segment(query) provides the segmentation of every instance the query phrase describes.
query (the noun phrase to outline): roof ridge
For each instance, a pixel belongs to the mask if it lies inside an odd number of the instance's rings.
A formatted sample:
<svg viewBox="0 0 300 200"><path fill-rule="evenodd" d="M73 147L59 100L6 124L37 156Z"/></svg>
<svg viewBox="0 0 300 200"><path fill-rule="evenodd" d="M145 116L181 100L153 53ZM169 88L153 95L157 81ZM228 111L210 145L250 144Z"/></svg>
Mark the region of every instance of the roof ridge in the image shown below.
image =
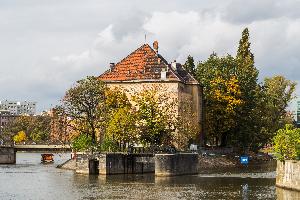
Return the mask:
<svg viewBox="0 0 300 200"><path fill-rule="evenodd" d="M124 58L115 64L116 65L117 65L125 60L129 57L134 54L139 50L143 49L145 46L149 46L152 51L154 51L149 44L146 43L144 44L132 52Z"/></svg>

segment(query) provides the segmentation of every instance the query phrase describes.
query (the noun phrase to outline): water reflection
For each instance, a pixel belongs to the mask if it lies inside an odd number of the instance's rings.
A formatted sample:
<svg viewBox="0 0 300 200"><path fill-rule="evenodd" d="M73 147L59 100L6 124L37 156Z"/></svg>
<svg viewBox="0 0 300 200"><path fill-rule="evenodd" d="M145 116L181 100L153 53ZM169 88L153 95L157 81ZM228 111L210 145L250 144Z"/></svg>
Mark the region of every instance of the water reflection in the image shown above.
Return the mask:
<svg viewBox="0 0 300 200"><path fill-rule="evenodd" d="M242 184L242 199L244 200L248 200L248 184L244 184L243 186Z"/></svg>
<svg viewBox="0 0 300 200"><path fill-rule="evenodd" d="M177 199L239 199L247 200L254 199L276 199L276 193L279 199L295 199L299 198L299 193L297 193L275 188L274 172L270 173L216 174L204 174L192 176L162 177L156 177L152 174L136 175L93 176L75 174L73 171L63 170L54 167L69 158L69 154L65 154L55 155L55 164L46 165L40 164L40 154L18 153L17 158L17 165L12 165L0 166L0 200L15 199L46 199L62 199L66 200L85 199L91 200L102 199L166 199L170 200Z"/></svg>
<svg viewBox="0 0 300 200"><path fill-rule="evenodd" d="M266 178L259 179L255 178L219 177L183 176L175 177L156 177L152 174L140 175L115 175L106 177L104 176L86 176L76 174L78 175L74 175L74 182L79 189L84 198L91 199L275 199L275 180Z"/></svg>

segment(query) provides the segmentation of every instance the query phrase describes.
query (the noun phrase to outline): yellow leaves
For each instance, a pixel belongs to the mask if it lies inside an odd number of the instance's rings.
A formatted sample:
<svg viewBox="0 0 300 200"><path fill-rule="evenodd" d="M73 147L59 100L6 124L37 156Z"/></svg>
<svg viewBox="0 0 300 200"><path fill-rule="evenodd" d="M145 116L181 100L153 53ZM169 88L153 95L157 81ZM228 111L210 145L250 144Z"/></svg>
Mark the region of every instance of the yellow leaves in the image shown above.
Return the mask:
<svg viewBox="0 0 300 200"><path fill-rule="evenodd" d="M116 108L130 106L130 103L125 93L118 88L111 89L107 88L106 87L105 94L106 98L105 100L105 104L110 108Z"/></svg>
<svg viewBox="0 0 300 200"><path fill-rule="evenodd" d="M13 140L17 143L19 143L26 140L27 139L26 134L24 131L19 131L13 138Z"/></svg>
<svg viewBox="0 0 300 200"><path fill-rule="evenodd" d="M221 109L224 109L229 112L234 112L235 108L243 104L243 102L241 99L241 93L240 86L239 86L237 78L234 76L230 77L229 81L224 79L223 78L219 76L217 77L211 81L210 80L211 88L210 95L214 102L216 102L216 106L218 106L218 104L221 104L223 108Z"/></svg>
<svg viewBox="0 0 300 200"><path fill-rule="evenodd" d="M236 114L237 109L241 107L244 103L242 99L241 90L239 82L235 76L232 76L226 79L221 76L217 76L209 82L209 88L207 91L206 97L208 100L208 105L206 111L206 122L207 130L208 134L212 136L216 136L226 132L236 125L235 117L237 113Z"/></svg>

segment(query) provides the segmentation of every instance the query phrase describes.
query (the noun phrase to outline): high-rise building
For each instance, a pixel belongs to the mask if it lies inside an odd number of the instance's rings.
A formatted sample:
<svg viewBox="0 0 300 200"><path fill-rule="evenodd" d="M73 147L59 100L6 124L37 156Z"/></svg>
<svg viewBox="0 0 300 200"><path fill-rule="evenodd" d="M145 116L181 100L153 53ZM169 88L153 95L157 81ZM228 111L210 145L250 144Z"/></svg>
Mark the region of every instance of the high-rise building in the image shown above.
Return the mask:
<svg viewBox="0 0 300 200"><path fill-rule="evenodd" d="M22 101L23 102L15 101L10 101L6 100L4 101L0 101L0 110L4 110L8 111L13 115L35 115L36 111L36 102Z"/></svg>

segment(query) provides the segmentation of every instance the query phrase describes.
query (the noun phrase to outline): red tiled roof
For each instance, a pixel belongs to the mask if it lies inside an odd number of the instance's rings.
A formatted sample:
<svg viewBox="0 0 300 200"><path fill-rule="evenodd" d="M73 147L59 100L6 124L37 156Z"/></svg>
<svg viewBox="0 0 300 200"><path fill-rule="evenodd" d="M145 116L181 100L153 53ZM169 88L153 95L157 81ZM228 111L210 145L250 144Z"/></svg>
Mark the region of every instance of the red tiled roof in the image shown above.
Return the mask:
<svg viewBox="0 0 300 200"><path fill-rule="evenodd" d="M167 71L166 76L167 80L175 80L179 81L186 82L186 78L182 77L174 70L171 67L163 57L155 52L148 44L144 44L114 66L113 70L108 70L98 77L104 81L122 81L145 80L161 80L161 71ZM179 64L181 68L182 69L181 65Z"/></svg>

